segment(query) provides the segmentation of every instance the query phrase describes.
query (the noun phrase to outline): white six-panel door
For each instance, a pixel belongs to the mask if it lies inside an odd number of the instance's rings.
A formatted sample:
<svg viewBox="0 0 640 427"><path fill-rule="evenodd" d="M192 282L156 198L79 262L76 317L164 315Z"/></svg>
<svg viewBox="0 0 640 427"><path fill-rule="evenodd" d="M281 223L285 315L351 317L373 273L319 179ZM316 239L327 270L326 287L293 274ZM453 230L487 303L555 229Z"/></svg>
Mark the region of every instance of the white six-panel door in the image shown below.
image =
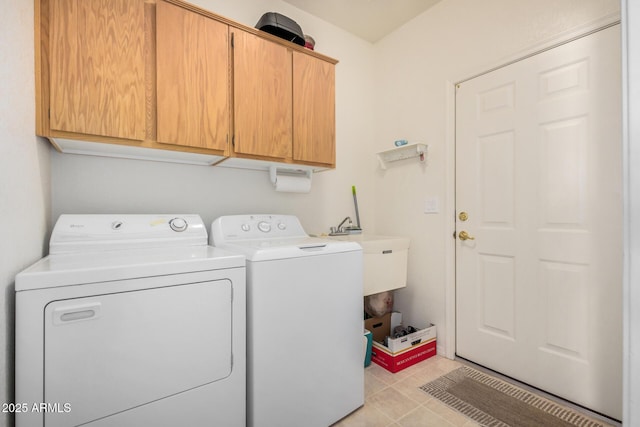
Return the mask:
<svg viewBox="0 0 640 427"><path fill-rule="evenodd" d="M456 353L477 363L620 420L622 408L622 307L621 86L619 24L459 84L456 97Z"/></svg>

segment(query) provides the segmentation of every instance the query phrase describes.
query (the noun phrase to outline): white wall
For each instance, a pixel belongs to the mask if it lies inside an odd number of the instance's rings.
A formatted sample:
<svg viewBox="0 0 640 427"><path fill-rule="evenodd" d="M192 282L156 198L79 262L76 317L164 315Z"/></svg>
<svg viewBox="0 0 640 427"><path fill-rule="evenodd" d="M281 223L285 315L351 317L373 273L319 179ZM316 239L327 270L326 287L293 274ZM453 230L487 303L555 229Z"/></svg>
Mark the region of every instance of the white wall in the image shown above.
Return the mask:
<svg viewBox="0 0 640 427"><path fill-rule="evenodd" d="M393 141L400 138L429 143L428 166L407 160L383 173L375 172L376 199L374 208L376 229L379 234L404 235L412 237L409 260L408 287L395 293L396 308L409 314L409 321L418 325L432 322L438 326L439 352L446 348L453 352L453 346L446 341L453 336L446 323L451 314L446 312L447 283L452 279L447 269L451 254L453 206L452 160L453 150L451 103L452 83L498 65L522 52L564 33L606 16L619 14L618 0L538 0L514 2L510 0L445 0L376 44L377 68L376 83L378 90L375 117L377 128L373 149L377 151L393 147ZM423 207L427 198L438 198L441 209L439 214L423 214Z"/></svg>
<svg viewBox="0 0 640 427"><path fill-rule="evenodd" d="M0 403L13 401L14 305L14 277L16 273L42 256L49 222L50 191L49 144L35 136L35 109L33 27L33 1L21 1L17 2L3 2L0 17L0 223L0 333ZM12 416L0 412L0 426L12 425Z"/></svg>
<svg viewBox="0 0 640 427"><path fill-rule="evenodd" d="M634 0L624 0L623 5L623 38L626 57L623 69L625 73L624 88L625 104L624 113L625 185L625 239L624 305L624 365L625 373L624 377L625 399L623 410L624 425L634 426L640 424L640 313L638 309L640 303L640 172L637 166L640 161L640 121L637 119L640 113L640 4Z"/></svg>
<svg viewBox="0 0 640 427"><path fill-rule="evenodd" d="M372 45L289 5L279 0L245 0L239 3L220 0L201 0L192 2L204 8L249 26L255 25L263 13L273 11L283 13L298 22L304 31L316 38L316 51L340 60L336 68L336 115L337 169L315 174L310 194L278 193L272 189L267 173L234 169L68 155L55 153L52 157L53 197L52 216L54 221L62 213L120 213L167 212L199 213L208 224L218 215L244 213L289 213L298 215L308 232L326 232L346 216L353 216L352 185L357 185L362 224L366 227L373 227L374 187L368 176L369 158L362 155L362 146L373 140L373 74L368 71L374 68Z"/></svg>

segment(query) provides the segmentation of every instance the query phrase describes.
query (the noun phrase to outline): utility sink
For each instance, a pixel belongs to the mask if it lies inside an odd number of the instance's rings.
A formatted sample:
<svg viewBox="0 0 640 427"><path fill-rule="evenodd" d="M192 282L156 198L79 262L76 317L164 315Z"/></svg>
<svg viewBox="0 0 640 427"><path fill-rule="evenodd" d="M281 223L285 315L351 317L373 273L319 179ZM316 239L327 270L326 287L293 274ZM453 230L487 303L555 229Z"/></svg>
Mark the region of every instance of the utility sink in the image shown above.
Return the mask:
<svg viewBox="0 0 640 427"><path fill-rule="evenodd" d="M407 264L410 239L403 237L362 234L330 236L331 239L351 241L359 243L363 247L364 271L364 296L405 287L407 283Z"/></svg>

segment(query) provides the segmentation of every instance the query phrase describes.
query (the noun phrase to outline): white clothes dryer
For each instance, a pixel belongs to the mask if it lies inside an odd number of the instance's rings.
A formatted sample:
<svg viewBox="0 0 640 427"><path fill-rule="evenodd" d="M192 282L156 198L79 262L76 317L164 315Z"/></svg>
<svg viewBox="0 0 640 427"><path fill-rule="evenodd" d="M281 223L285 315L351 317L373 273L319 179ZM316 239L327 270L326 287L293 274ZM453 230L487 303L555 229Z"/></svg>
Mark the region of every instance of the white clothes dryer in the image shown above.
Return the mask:
<svg viewBox="0 0 640 427"><path fill-rule="evenodd" d="M245 321L245 258L208 245L206 228L198 215L62 215L56 223L50 242L50 254L16 276L16 403L21 409L16 415L16 427L61 427L66 426L116 427L163 426L244 426L246 417Z"/></svg>
<svg viewBox="0 0 640 427"><path fill-rule="evenodd" d="M357 243L308 237L295 215L239 215L220 217L213 222L210 238L211 244L247 256L247 415L248 427L327 427L364 404L363 329L363 266L362 249Z"/></svg>

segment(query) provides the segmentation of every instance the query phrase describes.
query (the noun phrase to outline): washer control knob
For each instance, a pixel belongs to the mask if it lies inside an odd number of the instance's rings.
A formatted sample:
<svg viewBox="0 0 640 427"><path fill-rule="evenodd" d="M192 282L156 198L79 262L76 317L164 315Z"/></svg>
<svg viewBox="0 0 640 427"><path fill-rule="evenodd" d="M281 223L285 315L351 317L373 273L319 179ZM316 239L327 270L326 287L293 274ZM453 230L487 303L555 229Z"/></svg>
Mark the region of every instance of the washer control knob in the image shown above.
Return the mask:
<svg viewBox="0 0 640 427"><path fill-rule="evenodd" d="M261 231L266 233L271 231L271 225L268 223L264 221L262 221L258 223L258 229Z"/></svg>
<svg viewBox="0 0 640 427"><path fill-rule="evenodd" d="M250 225L245 223L244 222L241 226L241 230L245 232L248 232L250 229Z"/></svg>
<svg viewBox="0 0 640 427"><path fill-rule="evenodd" d="M277 226L278 229L281 230L286 230L287 227L285 223L281 222L279 222Z"/></svg>
<svg viewBox="0 0 640 427"><path fill-rule="evenodd" d="M182 232L186 230L188 226L188 223L182 218L177 217L179 218L174 218L169 221L169 225L172 230L178 232Z"/></svg>

